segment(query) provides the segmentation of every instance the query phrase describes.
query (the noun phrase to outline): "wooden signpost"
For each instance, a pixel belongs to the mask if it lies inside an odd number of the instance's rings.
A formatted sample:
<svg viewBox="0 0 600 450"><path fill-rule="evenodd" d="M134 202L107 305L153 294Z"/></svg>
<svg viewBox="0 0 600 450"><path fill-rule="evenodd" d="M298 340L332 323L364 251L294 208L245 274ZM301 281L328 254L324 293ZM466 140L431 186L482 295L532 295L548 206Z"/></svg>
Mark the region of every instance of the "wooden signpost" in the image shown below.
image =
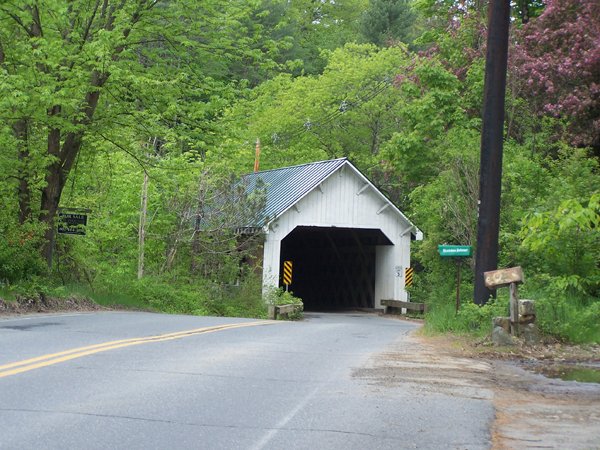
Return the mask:
<svg viewBox="0 0 600 450"><path fill-rule="evenodd" d="M510 303L510 313L511 333L514 337L519 335L519 314L518 291L517 285L525 280L521 266L510 268L484 272L484 281L487 288L509 287Z"/></svg>

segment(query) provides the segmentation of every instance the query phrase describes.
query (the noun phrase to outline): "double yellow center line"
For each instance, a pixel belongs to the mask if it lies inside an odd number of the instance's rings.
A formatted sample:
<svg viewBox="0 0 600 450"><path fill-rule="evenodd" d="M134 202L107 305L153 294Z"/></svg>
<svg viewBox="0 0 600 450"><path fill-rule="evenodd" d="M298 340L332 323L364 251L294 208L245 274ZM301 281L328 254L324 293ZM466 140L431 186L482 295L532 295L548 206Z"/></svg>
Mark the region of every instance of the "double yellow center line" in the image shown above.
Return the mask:
<svg viewBox="0 0 600 450"><path fill-rule="evenodd" d="M277 322L259 321L257 322L247 322L213 326L153 336L112 341L63 351L58 353L48 354L37 357L2 365L0 365L0 378L5 377L67 361L101 352L137 345L179 339L195 335L211 333L224 330L239 328L272 324Z"/></svg>

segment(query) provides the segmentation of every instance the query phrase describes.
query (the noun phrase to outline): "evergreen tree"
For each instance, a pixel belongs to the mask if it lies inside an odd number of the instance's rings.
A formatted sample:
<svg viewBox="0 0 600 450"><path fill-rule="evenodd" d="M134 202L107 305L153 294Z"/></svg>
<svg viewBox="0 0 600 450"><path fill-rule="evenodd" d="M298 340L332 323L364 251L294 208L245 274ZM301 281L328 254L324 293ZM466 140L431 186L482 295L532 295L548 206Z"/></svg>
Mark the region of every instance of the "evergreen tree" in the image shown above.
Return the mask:
<svg viewBox="0 0 600 450"><path fill-rule="evenodd" d="M413 37L412 32L416 16L411 7L410 0L371 0L369 8L365 12L361 20L361 32L368 42L381 46L385 46L399 41L406 43L410 43Z"/></svg>

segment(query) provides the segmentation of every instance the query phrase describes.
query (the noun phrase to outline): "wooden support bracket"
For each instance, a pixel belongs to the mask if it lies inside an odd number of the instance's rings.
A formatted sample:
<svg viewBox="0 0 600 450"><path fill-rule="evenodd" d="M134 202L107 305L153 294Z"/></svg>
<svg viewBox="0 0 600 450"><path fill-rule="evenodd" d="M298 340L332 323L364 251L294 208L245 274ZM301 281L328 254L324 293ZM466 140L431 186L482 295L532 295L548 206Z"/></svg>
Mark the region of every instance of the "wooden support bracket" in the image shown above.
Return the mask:
<svg viewBox="0 0 600 450"><path fill-rule="evenodd" d="M385 203L384 205L380 207L378 211L375 213L378 215L382 213L383 211L389 207L389 203Z"/></svg>
<svg viewBox="0 0 600 450"><path fill-rule="evenodd" d="M370 185L369 183L365 183L357 192L356 194L357 196L361 195L364 191L370 187Z"/></svg>

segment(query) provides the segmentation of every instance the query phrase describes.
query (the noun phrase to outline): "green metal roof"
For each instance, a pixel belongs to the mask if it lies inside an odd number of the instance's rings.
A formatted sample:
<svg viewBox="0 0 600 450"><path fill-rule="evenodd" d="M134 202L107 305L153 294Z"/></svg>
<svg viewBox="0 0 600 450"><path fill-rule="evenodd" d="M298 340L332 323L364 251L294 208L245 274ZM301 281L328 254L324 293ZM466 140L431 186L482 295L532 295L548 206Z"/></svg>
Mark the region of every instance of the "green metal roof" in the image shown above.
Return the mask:
<svg viewBox="0 0 600 450"><path fill-rule="evenodd" d="M256 224L265 225L282 214L322 182L330 175L347 162L347 158L338 159L316 162L294 166L264 171L248 174L242 177L241 183L245 184L247 195L264 185L266 197L266 203L265 207L256 219Z"/></svg>

